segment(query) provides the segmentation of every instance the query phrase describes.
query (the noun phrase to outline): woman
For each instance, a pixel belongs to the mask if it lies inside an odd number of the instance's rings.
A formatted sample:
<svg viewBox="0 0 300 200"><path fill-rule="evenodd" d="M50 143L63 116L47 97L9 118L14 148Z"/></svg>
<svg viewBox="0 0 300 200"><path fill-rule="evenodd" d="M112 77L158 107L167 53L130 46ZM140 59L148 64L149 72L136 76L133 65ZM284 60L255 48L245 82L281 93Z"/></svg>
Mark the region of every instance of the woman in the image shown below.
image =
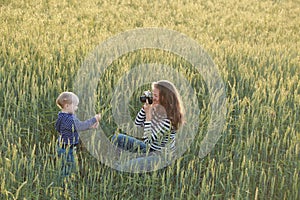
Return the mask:
<svg viewBox="0 0 300 200"><path fill-rule="evenodd" d="M144 153L148 151L153 152L167 151L168 152L174 152L176 148L175 144L176 132L181 126L183 123L183 119L184 115L180 97L176 88L172 83L166 80L162 80L157 82L152 83L152 87L153 103L151 104L147 101L140 110L137 115L135 121L135 125L142 127L144 131L143 140L142 141L130 136L122 134L114 135L112 139L114 144L118 146L119 148L133 152L137 152L140 151Z"/></svg>

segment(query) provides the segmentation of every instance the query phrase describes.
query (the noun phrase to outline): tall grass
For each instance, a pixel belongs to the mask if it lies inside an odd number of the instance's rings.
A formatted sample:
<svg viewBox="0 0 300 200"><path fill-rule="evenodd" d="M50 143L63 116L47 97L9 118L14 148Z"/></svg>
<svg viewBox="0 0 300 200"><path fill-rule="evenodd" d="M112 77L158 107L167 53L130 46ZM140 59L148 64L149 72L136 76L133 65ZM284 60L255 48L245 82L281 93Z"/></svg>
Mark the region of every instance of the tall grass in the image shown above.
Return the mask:
<svg viewBox="0 0 300 200"><path fill-rule="evenodd" d="M89 199L184 199L299 199L299 169L300 113L299 18L300 6L297 1L237 1L199 2L190 0L154 2L144 1L55 1L9 1L1 0L0 5L1 40L0 47L0 177L0 199ZM200 143L205 132L209 117L205 87L201 77L188 64L178 57L151 50L135 52L119 59L106 71L98 85L99 104L94 109L103 113L102 128L111 133L118 128L112 120L110 102L112 89L120 76L136 63L151 62L171 64L185 76L195 88L201 109L199 132L188 150L168 167L153 172L138 174L120 172L106 166L98 161L83 149L79 154L81 174L73 174L66 190L62 189L59 174L59 162L56 158L56 135L54 125L58 110L54 100L61 91L72 90L75 76L86 56L101 42L113 35L132 28L149 26L162 27L179 31L198 41L212 57L226 85L228 102L228 112L223 133L212 152L204 158L199 158ZM131 105L131 113L137 112L138 102L132 96Z"/></svg>

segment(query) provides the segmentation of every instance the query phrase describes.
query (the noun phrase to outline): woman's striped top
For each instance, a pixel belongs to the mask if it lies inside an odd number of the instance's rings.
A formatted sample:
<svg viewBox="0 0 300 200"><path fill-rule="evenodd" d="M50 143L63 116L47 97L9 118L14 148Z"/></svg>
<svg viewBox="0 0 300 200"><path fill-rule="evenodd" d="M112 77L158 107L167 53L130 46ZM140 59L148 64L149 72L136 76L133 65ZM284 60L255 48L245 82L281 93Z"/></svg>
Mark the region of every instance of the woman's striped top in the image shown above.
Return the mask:
<svg viewBox="0 0 300 200"><path fill-rule="evenodd" d="M143 108L139 111L139 112L136 117L135 122L136 125L144 128L144 132L143 139L145 143L150 145L151 150L158 151L167 150L167 152L174 152L176 148L175 145L175 138L176 132L173 128L172 130L171 121L166 117L166 113L165 115L161 115L156 112L152 112L152 120L150 121L146 121L146 114Z"/></svg>

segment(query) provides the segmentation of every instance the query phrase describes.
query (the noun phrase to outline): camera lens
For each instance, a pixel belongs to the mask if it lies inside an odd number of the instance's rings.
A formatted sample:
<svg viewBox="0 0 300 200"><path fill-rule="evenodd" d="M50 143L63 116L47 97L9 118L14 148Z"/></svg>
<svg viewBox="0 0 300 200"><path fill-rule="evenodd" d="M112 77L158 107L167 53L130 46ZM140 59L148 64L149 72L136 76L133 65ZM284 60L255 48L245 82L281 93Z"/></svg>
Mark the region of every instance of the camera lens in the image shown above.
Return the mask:
<svg viewBox="0 0 300 200"><path fill-rule="evenodd" d="M142 103L146 103L147 98L148 99L148 103L151 104L153 103L153 99L152 94L150 91L145 91L143 95L141 97L140 95L140 100Z"/></svg>
<svg viewBox="0 0 300 200"><path fill-rule="evenodd" d="M141 95L143 96L140 96L140 100L142 103L146 103L146 101L147 97L145 95Z"/></svg>

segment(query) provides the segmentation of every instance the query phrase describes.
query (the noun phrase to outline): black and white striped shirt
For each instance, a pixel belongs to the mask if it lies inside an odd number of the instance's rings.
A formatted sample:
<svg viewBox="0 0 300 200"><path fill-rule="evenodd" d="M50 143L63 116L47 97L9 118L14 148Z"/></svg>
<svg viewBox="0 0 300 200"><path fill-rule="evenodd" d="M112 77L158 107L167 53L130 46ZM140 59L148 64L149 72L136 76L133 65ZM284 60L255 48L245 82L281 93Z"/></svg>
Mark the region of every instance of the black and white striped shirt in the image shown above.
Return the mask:
<svg viewBox="0 0 300 200"><path fill-rule="evenodd" d="M143 139L145 143L150 145L151 150L158 151L167 150L169 153L169 151L174 152L176 147L175 146L175 138L176 132L173 128L172 130L171 121L165 116L159 115L158 113L154 112L152 115L152 120L150 121L146 121L146 114L143 108L139 111L139 112L136 117L135 122L136 125L144 128L144 132Z"/></svg>

